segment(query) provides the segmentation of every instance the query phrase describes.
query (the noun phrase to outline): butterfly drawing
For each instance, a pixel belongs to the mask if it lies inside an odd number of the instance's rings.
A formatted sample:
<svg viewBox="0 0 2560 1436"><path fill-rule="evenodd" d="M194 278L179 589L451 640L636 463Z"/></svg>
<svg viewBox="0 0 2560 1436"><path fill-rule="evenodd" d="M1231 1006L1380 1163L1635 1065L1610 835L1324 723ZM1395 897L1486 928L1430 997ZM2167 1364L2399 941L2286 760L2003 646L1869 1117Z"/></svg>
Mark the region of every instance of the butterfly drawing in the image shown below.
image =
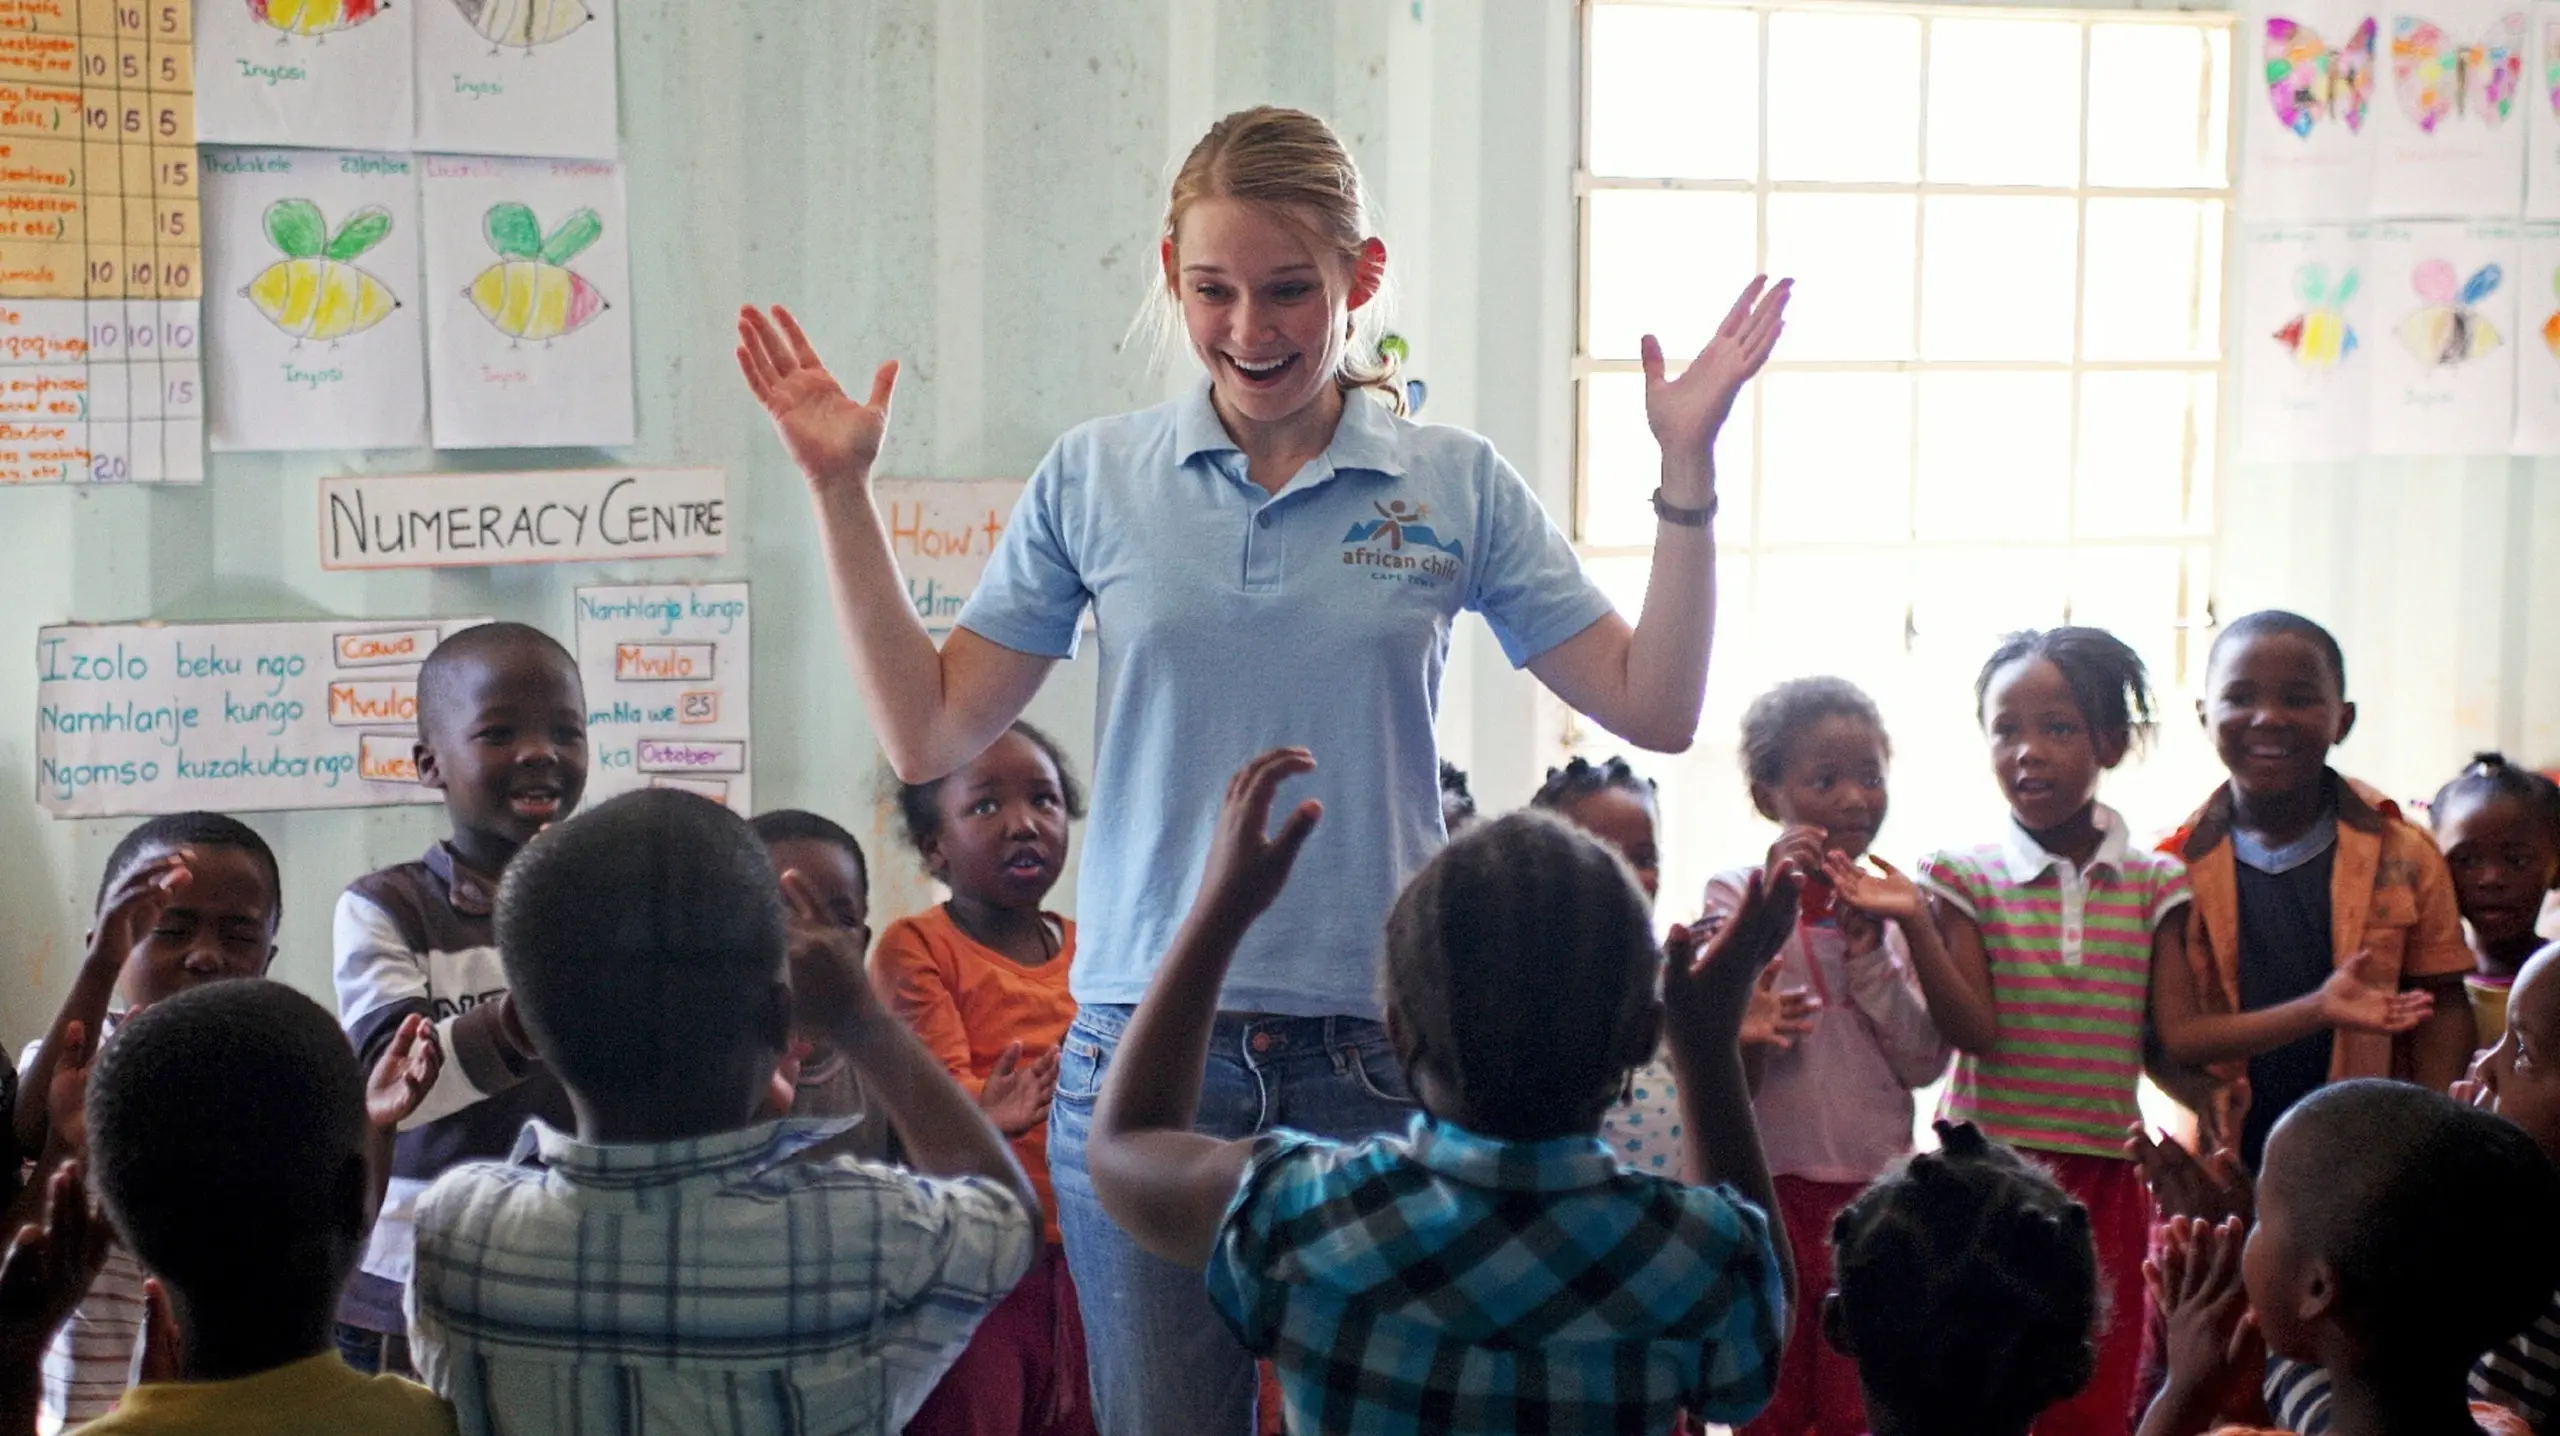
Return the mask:
<svg viewBox="0 0 2560 1436"><path fill-rule="evenodd" d="M2501 268L2493 263L2482 266L2456 289L2454 266L2445 260L2428 260L2415 267L2412 285L2425 305L2403 321L2398 332L2403 343L2422 364L2435 368L2453 367L2486 354L2498 346L2502 338L2475 306L2496 290L2504 278Z"/></svg>
<svg viewBox="0 0 2560 1436"><path fill-rule="evenodd" d="M2520 85L2526 19L2519 11L2499 18L2477 42L2457 45L2433 22L2409 16L2395 17L2392 53L2396 90L2403 110L2421 131L2431 134L2450 116L2476 116L2490 128L2501 124L2511 111Z"/></svg>
<svg viewBox="0 0 2560 1436"><path fill-rule="evenodd" d="M2555 115L2560 115L2560 20L2552 20L2545 24L2545 77Z"/></svg>
<svg viewBox="0 0 2560 1436"><path fill-rule="evenodd" d="M2359 271L2350 267L2331 288L2323 265L2306 265L2297 274L2296 290L2305 310L2276 331L2273 337L2291 353L2295 363L2303 369L2317 371L2335 367L2356 349L2359 340L2343 309L2354 296L2359 284Z"/></svg>
<svg viewBox="0 0 2560 1436"><path fill-rule="evenodd" d="M2320 120L2343 124L2350 133L2361 131L2372 87L2378 23L2368 16L2341 47L2330 49L2313 29L2291 19L2275 15L2266 21L2264 57L2271 102L2281 123L2298 136L2307 137Z"/></svg>

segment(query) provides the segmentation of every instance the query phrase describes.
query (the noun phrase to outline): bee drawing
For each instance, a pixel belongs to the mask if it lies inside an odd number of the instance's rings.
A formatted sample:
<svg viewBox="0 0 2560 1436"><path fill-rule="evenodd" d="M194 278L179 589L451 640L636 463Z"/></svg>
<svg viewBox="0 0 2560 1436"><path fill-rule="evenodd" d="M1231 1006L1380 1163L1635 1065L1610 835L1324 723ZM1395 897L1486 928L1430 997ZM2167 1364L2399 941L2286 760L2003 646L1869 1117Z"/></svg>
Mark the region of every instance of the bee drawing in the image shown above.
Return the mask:
<svg viewBox="0 0 2560 1436"><path fill-rule="evenodd" d="M491 325L514 340L548 341L578 331L609 306L602 294L583 277L565 266L603 234L603 224L593 209L582 208L570 214L544 236L530 207L507 201L489 208L483 232L501 259L480 274L465 291Z"/></svg>
<svg viewBox="0 0 2560 1436"><path fill-rule="evenodd" d="M2275 332L2273 337L2291 353L2298 367L2315 370L2334 368L2356 349L2359 339L2343 308L2355 295L2359 282L2358 270L2349 268L2331 288L2323 265L2306 265L2297 273L2297 292L2305 309Z"/></svg>
<svg viewBox="0 0 2560 1436"><path fill-rule="evenodd" d="M2456 366L2490 352L2503 341L2497 330L2479 312L2476 305L2496 290L2504 277L2501 268L2494 263L2483 266L2456 288L2454 267L2444 259L2422 262L2413 273L2413 288L2426 304L2403 320L2399 332L2402 342L2421 363L2433 368Z"/></svg>
<svg viewBox="0 0 2560 1436"><path fill-rule="evenodd" d="M248 0L249 11L257 21L289 36L297 35L320 36L336 31L354 28L374 19L390 7L384 0Z"/></svg>
<svg viewBox="0 0 2560 1436"><path fill-rule="evenodd" d="M465 21L494 47L517 47L530 55L534 48L562 39L594 18L581 0L453 0Z"/></svg>
<svg viewBox="0 0 2560 1436"><path fill-rule="evenodd" d="M375 326L400 305L398 299L382 281L352 262L385 239L392 227L391 214L380 206L367 207L347 217L332 234L319 207L307 199L284 199L271 205L264 216L266 233L284 257L260 272L241 292L275 327L299 341L335 342Z"/></svg>

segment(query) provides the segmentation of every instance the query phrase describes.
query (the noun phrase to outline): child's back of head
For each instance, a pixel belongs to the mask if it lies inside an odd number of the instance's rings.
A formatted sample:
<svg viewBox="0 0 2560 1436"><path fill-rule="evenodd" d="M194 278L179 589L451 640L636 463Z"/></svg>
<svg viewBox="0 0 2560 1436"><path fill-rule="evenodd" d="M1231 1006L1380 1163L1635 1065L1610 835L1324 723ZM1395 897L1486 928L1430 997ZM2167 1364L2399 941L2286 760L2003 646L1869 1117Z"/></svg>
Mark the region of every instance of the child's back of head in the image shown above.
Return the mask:
<svg viewBox="0 0 2560 1436"><path fill-rule="evenodd" d="M1655 988L1659 962L1646 901L1623 858L1600 842L1548 813L1527 810L1480 823L1452 841L1409 883L1388 917L1382 983L1408 1073L1436 1114L1487 1136L1519 1141L1591 1134L1631 1068L1651 1057L1659 1025Z"/></svg>
<svg viewBox="0 0 2560 1436"><path fill-rule="evenodd" d="M686 1136L743 1125L765 1089L788 1041L789 1014L784 911L766 848L746 822L717 803L670 789L627 793L541 835L509 865L495 906L496 935L513 999L537 1049L575 1099L583 1120L614 1112L626 1141Z"/></svg>
<svg viewBox="0 0 2560 1436"><path fill-rule="evenodd" d="M2101 1308L2096 1255L2087 1211L2040 1169L1968 1124L1939 1123L1942 1150L1918 1155L1874 1183L1839 1216L1832 1231L1837 1289L1826 1299L1825 1330L1833 1345L1855 1359L1873 1428L1884 1436L1963 1431L2001 1436L2025 1430L2039 1412L2082 1391L2095 1371Z"/></svg>
<svg viewBox="0 0 2560 1436"><path fill-rule="evenodd" d="M229 981L179 993L134 1016L99 1058L86 1095L92 1180L124 1242L167 1284L191 1323L260 1326L306 1335L310 1349L286 1353L295 1358L321 1352L340 1289L358 1257L368 1217L363 1079L345 1036L325 1009L281 983Z"/></svg>
<svg viewBox="0 0 2560 1436"><path fill-rule="evenodd" d="M2340 1384L2353 1379L2401 1387L2432 1382L2459 1396L2462 1376L2482 1353L2506 1341L2541 1313L2560 1281L2560 1174L2529 1134L2515 1124L2416 1085L2367 1078L2330 1085L2297 1104L2271 1135L2260 1185L2258 1218L2244 1266L2252 1308L2275 1355L2323 1364Z"/></svg>

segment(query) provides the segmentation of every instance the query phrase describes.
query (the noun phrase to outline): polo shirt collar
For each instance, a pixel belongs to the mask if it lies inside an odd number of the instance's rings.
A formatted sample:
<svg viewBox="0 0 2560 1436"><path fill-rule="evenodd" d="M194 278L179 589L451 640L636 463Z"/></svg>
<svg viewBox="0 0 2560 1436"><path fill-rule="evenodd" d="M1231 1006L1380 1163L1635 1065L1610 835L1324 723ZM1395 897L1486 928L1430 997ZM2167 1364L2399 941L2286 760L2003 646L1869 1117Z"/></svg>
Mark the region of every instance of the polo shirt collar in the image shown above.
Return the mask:
<svg viewBox="0 0 2560 1436"><path fill-rule="evenodd" d="M2011 815L2002 851L2005 865L2012 881L2021 884L2032 882L2051 869L2070 870L2068 859L2045 848ZM2101 843L2087 870L2093 872L2103 868L2121 873L2131 848L2128 830L2123 817L2104 804L2096 804L2092 819L2101 832Z"/></svg>
<svg viewBox="0 0 2560 1436"><path fill-rule="evenodd" d="M784 1162L804 1150L853 1128L861 1117L787 1118L718 1133L661 1143L590 1144L535 1118L520 1131L509 1161L521 1166L536 1157L555 1173L589 1190L628 1192L646 1191L702 1196Z"/></svg>
<svg viewBox="0 0 2560 1436"><path fill-rule="evenodd" d="M430 847L423 861L430 872L446 889L448 901L456 912L466 916L485 917L493 913L496 881L475 871L462 863L448 842L440 841Z"/></svg>
<svg viewBox="0 0 2560 1436"><path fill-rule="evenodd" d="M1536 1142L1506 1141L1485 1137L1426 1115L1414 1117L1408 1140L1412 1159L1429 1170L1469 1186L1519 1192L1576 1190L1604 1184L1620 1171L1616 1159L1598 1136L1575 1136Z"/></svg>
<svg viewBox="0 0 2560 1436"><path fill-rule="evenodd" d="M1321 456L1309 464L1292 486L1334 473L1357 470L1396 478L1405 474L1393 414L1361 390L1345 391L1344 410L1333 437ZM1218 416L1211 398L1211 382L1205 376L1174 405L1173 422L1176 462L1186 464L1202 454L1241 453Z"/></svg>

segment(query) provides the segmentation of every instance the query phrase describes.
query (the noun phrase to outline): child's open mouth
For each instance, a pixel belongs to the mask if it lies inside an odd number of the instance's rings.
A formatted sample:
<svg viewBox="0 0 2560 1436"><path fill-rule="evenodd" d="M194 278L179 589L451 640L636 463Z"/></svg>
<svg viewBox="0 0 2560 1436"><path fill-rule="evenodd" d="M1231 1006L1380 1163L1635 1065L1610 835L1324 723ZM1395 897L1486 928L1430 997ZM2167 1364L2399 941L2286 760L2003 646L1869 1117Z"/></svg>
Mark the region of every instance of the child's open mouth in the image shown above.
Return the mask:
<svg viewBox="0 0 2560 1436"><path fill-rule="evenodd" d="M1023 850L1012 855L1005 864L1005 870L1013 876L1036 876L1046 874L1051 868L1050 860L1037 851Z"/></svg>
<svg viewBox="0 0 2560 1436"><path fill-rule="evenodd" d="M543 788L525 790L510 794L509 809L517 817L536 822L550 822L558 817L561 807L561 796L557 789Z"/></svg>

